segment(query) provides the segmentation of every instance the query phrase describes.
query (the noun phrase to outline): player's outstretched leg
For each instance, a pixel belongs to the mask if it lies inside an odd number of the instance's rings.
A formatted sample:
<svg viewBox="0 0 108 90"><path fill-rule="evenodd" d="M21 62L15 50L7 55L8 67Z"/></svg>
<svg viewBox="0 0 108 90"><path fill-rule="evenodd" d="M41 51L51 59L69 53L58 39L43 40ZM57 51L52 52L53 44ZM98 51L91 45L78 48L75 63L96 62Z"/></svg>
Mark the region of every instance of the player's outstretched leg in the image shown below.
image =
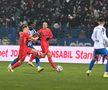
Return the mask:
<svg viewBox="0 0 108 90"><path fill-rule="evenodd" d="M44 70L44 68L42 67L40 67L40 60L38 54L35 59L37 67L37 71L40 72Z"/></svg>
<svg viewBox="0 0 108 90"><path fill-rule="evenodd" d="M35 58L36 63L37 71L40 72L44 70L44 68L42 67L40 67L40 60L38 54L36 55L37 54L32 54L28 63L30 66L34 67L34 64L32 63Z"/></svg>
<svg viewBox="0 0 108 90"><path fill-rule="evenodd" d="M91 72L93 67L96 60L92 60L89 65L89 70L86 71L87 76L91 76Z"/></svg>
<svg viewBox="0 0 108 90"><path fill-rule="evenodd" d="M13 72L15 68L19 67L21 65L21 61L20 60L17 62L8 69L10 70L8 71Z"/></svg>
<svg viewBox="0 0 108 90"><path fill-rule="evenodd" d="M13 65L17 62L18 62L19 58L15 58L13 62L10 64Z"/></svg>
<svg viewBox="0 0 108 90"><path fill-rule="evenodd" d="M48 60L50 64L52 67L53 68L54 68L55 70L56 66L53 61L51 57L48 57Z"/></svg>
<svg viewBox="0 0 108 90"><path fill-rule="evenodd" d="M104 64L105 58L107 56L103 56L102 59L102 64Z"/></svg>
<svg viewBox="0 0 108 90"><path fill-rule="evenodd" d="M103 76L103 77L107 77L108 79L108 62L107 60L106 66L106 70Z"/></svg>
<svg viewBox="0 0 108 90"><path fill-rule="evenodd" d="M20 59L16 58L12 61L13 62L9 64L8 67L8 71L10 71L11 66L15 64L17 61L18 63L18 60Z"/></svg>
<svg viewBox="0 0 108 90"><path fill-rule="evenodd" d="M32 54L29 61L28 60L28 65L32 66L33 68L34 66L35 65L31 62L35 59L36 55L37 54Z"/></svg>

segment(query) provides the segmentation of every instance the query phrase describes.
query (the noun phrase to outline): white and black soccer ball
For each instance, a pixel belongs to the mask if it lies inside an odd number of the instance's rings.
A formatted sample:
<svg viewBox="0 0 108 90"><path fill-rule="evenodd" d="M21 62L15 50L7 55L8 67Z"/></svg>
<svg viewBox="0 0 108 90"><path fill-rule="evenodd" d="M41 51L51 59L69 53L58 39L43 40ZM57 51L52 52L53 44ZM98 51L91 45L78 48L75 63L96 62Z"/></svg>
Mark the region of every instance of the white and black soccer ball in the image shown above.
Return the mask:
<svg viewBox="0 0 108 90"><path fill-rule="evenodd" d="M63 67L59 65L58 64L56 68L57 72L62 72L63 71Z"/></svg>

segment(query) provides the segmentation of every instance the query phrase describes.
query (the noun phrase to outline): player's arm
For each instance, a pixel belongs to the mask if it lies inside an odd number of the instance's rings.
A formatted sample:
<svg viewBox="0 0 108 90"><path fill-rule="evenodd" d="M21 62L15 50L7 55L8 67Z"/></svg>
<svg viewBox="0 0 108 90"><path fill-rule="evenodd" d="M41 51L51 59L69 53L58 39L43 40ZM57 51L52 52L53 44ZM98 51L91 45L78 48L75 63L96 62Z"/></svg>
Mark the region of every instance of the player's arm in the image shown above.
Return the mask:
<svg viewBox="0 0 108 90"><path fill-rule="evenodd" d="M35 37L39 37L41 35L37 32L32 36Z"/></svg>
<svg viewBox="0 0 108 90"><path fill-rule="evenodd" d="M32 41L37 41L39 38L37 35L34 37L30 35L29 34L28 39Z"/></svg>
<svg viewBox="0 0 108 90"><path fill-rule="evenodd" d="M38 36L34 37L33 38L31 35L30 40L35 41L36 41L40 38Z"/></svg>
<svg viewBox="0 0 108 90"><path fill-rule="evenodd" d="M47 40L49 40L53 38L53 35L51 29L49 32L49 37L48 35Z"/></svg>
<svg viewBox="0 0 108 90"><path fill-rule="evenodd" d="M52 31L50 29L49 36L50 34L50 39L54 38L53 37Z"/></svg>
<svg viewBox="0 0 108 90"><path fill-rule="evenodd" d="M95 43L96 38L95 40L95 29L92 34L91 38Z"/></svg>
<svg viewBox="0 0 108 90"><path fill-rule="evenodd" d="M42 30L41 29L37 31L39 39L40 38L42 37Z"/></svg>
<svg viewBox="0 0 108 90"><path fill-rule="evenodd" d="M102 29L102 33L103 39L106 40L104 41L108 43L108 38L106 34L106 29Z"/></svg>

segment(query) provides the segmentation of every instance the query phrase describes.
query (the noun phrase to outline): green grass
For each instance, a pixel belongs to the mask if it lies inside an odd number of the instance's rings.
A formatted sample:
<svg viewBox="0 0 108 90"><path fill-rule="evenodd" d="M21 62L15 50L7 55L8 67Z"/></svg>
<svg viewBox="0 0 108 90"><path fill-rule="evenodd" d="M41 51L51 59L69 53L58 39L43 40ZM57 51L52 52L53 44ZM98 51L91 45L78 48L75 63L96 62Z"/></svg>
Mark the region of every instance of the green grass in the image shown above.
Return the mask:
<svg viewBox="0 0 108 90"><path fill-rule="evenodd" d="M105 66L106 65L95 65L93 72L91 77L86 76L86 74L85 73L88 68L88 65L82 64L59 64L62 65L64 69L63 72L59 73L52 70L48 63L41 63L41 66L44 66L45 68L44 72L38 73L36 69L31 67L26 64L28 63L22 63L24 64L20 67L16 69L15 69L14 73L11 73L7 71L7 67L9 63L10 62L0 62L0 90L108 90L108 78L104 78L102 77L104 72Z"/></svg>

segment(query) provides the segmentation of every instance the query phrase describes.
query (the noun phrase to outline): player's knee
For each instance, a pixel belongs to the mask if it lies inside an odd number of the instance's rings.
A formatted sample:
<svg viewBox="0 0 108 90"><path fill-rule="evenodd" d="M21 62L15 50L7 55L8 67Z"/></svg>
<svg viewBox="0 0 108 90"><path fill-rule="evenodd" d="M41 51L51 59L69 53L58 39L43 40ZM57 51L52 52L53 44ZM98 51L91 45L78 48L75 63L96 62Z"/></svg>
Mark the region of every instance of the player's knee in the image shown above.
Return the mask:
<svg viewBox="0 0 108 90"><path fill-rule="evenodd" d="M38 51L34 49L32 49L31 53L36 54L38 53Z"/></svg>
<svg viewBox="0 0 108 90"><path fill-rule="evenodd" d="M44 58L45 58L45 54L42 54L41 57Z"/></svg>
<svg viewBox="0 0 108 90"><path fill-rule="evenodd" d="M108 60L108 56L104 56L106 57L104 58Z"/></svg>
<svg viewBox="0 0 108 90"><path fill-rule="evenodd" d="M52 57L52 56L49 52L47 55L48 57Z"/></svg>
<svg viewBox="0 0 108 90"><path fill-rule="evenodd" d="M17 61L21 64L22 64L22 61L21 60Z"/></svg>
<svg viewBox="0 0 108 90"><path fill-rule="evenodd" d="M94 61L98 60L98 57L96 57L91 60L95 60Z"/></svg>

